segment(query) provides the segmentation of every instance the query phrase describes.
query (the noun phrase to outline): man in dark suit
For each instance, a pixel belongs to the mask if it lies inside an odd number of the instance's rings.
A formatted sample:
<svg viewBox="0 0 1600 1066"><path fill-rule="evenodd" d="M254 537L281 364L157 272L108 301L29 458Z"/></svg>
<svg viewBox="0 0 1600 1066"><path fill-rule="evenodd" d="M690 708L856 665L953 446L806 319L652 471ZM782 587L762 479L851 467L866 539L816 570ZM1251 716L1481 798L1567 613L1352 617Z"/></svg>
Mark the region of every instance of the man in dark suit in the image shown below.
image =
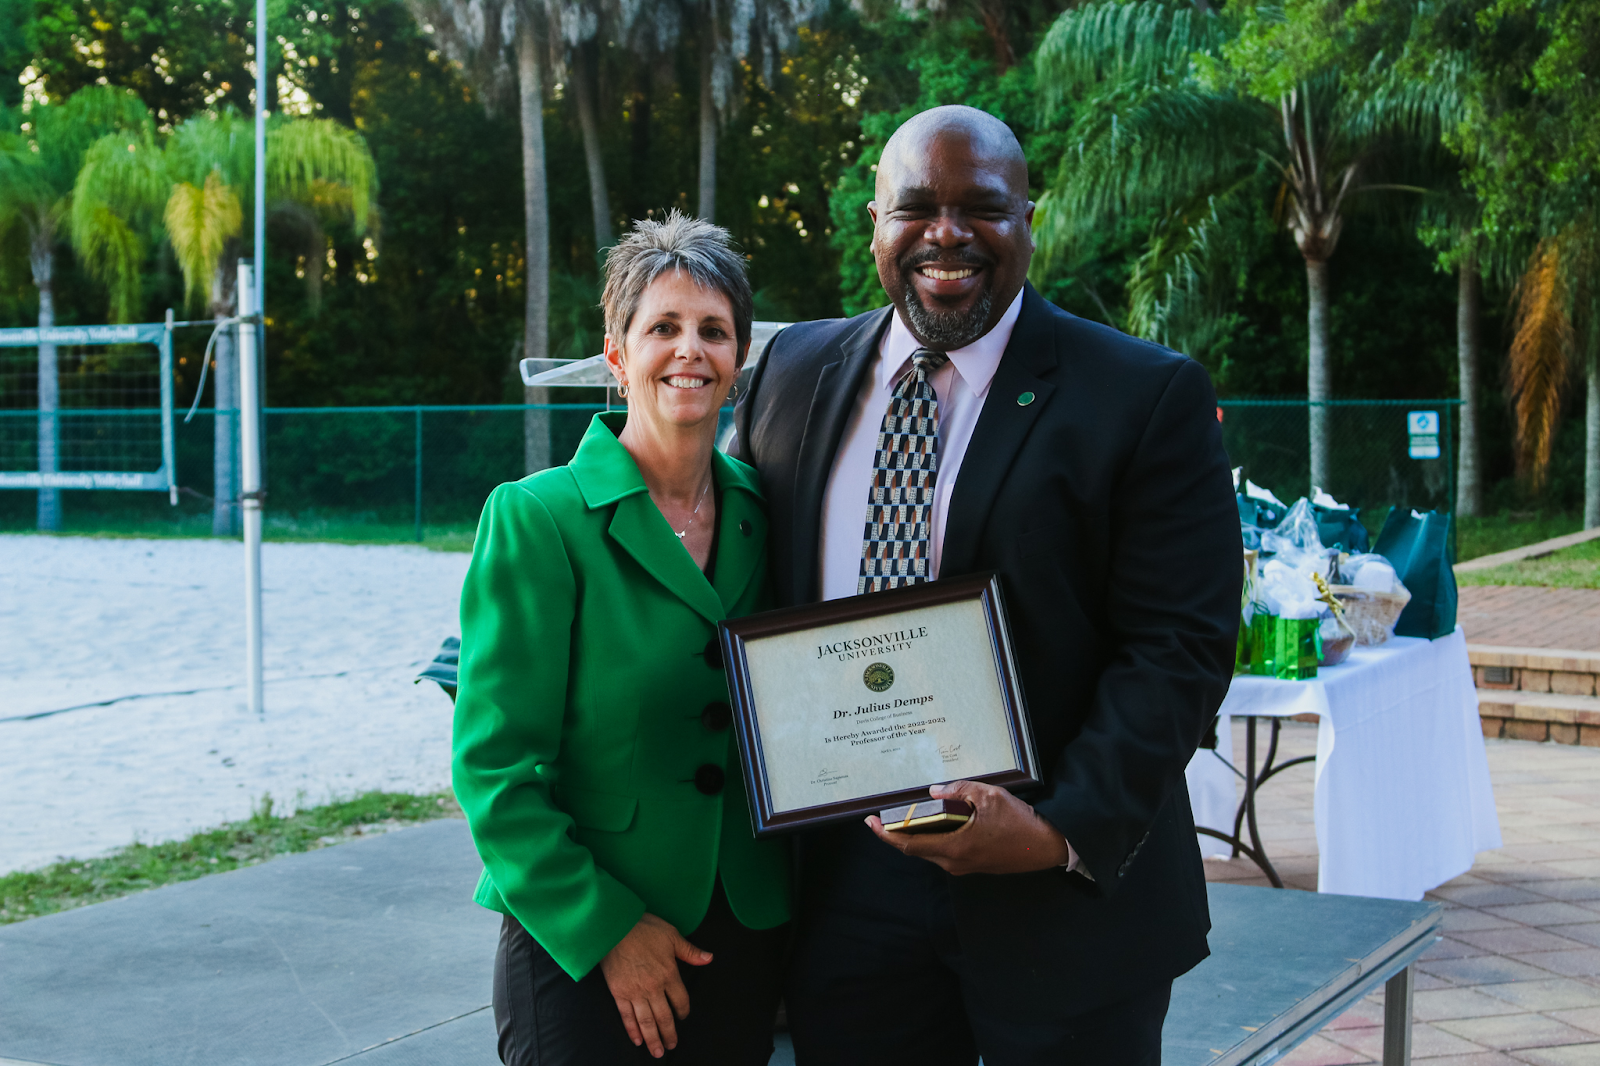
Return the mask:
<svg viewBox="0 0 1600 1066"><path fill-rule="evenodd" d="M1209 378L1195 361L1056 309L1025 283L1033 246L1025 158L1008 127L979 110L946 106L915 116L889 140L877 173L873 251L892 309L790 327L769 347L736 411L737 454L760 469L769 503L775 585L783 604L801 604L918 580L992 570L1000 575L1045 786L1024 797L968 781L931 789L975 804L974 819L952 834L902 837L874 818L809 834L801 843L800 938L787 1003L800 1064L964 1064L1156 1064L1172 981L1206 956L1210 916L1183 771L1229 687L1239 613L1241 539Z"/></svg>

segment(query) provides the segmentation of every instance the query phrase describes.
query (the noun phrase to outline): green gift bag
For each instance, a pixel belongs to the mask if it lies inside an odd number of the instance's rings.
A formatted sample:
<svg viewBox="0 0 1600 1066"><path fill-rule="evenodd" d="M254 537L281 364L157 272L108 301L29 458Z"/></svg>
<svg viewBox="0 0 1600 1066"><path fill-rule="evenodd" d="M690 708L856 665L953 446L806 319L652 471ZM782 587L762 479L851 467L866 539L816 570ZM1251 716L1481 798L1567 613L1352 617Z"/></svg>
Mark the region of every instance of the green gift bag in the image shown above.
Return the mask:
<svg viewBox="0 0 1600 1066"><path fill-rule="evenodd" d="M1269 530L1275 527L1283 518L1287 509L1267 501L1254 498L1239 492L1236 496L1236 502L1241 524Z"/></svg>
<svg viewBox="0 0 1600 1066"><path fill-rule="evenodd" d="M1251 674L1287 680L1296 680L1316 677L1321 654L1320 619L1284 619L1258 611L1252 620L1249 670Z"/></svg>
<svg viewBox="0 0 1600 1066"><path fill-rule="evenodd" d="M1458 592L1453 570L1453 517L1450 513L1431 511L1417 516L1408 509L1391 508L1373 550L1388 560L1412 596L1399 618L1394 629L1395 635L1436 639L1454 632L1457 618Z"/></svg>
<svg viewBox="0 0 1600 1066"><path fill-rule="evenodd" d="M1370 551L1370 536L1359 518L1360 508L1336 509L1314 504L1311 509L1318 528L1319 538L1324 546L1337 547L1350 554L1363 554Z"/></svg>

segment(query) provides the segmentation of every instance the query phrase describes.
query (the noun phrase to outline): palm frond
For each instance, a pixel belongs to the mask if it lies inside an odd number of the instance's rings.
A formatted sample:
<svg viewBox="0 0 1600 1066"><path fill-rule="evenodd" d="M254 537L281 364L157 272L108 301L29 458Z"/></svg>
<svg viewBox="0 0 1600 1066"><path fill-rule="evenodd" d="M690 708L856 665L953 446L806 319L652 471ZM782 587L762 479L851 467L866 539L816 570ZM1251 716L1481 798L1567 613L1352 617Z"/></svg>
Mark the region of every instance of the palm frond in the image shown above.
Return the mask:
<svg viewBox="0 0 1600 1066"><path fill-rule="evenodd" d="M1343 93L1346 104L1341 117L1345 136L1356 142L1397 135L1406 137L1417 147L1438 145L1442 132L1455 128L1466 115L1470 88L1468 81L1469 70L1466 58L1455 52L1442 52L1426 63L1420 77L1410 63L1397 63L1394 57L1381 53L1374 57L1356 91Z"/></svg>
<svg viewBox="0 0 1600 1066"><path fill-rule="evenodd" d="M1135 262L1127 287L1130 332L1166 344L1171 311L1176 298L1197 288L1214 219L1212 202L1207 198L1165 219L1154 228L1144 250Z"/></svg>
<svg viewBox="0 0 1600 1066"><path fill-rule="evenodd" d="M75 203L72 219L75 250L92 275L107 285L110 299L109 315L112 322L132 321L138 312L141 293L140 272L145 253L145 243L127 221L102 203L91 202L80 209Z"/></svg>
<svg viewBox="0 0 1600 1066"><path fill-rule="evenodd" d="M1226 38L1226 29L1218 20L1190 6L1151 0L1129 3L1101 0L1064 13L1051 27L1038 49L1036 60L1042 103L1047 118L1058 113L1075 97L1099 91L1105 85L1150 85L1189 77L1195 54L1215 54Z"/></svg>
<svg viewBox="0 0 1600 1066"><path fill-rule="evenodd" d="M111 290L112 317L119 320L133 313L140 289L140 272L144 256L135 252L145 244L140 234L146 220L152 220L170 194L171 180L166 171L165 160L149 129L106 135L89 147L74 184L68 218L70 238L81 264Z"/></svg>
<svg viewBox="0 0 1600 1066"><path fill-rule="evenodd" d="M1220 193L1264 167L1263 151L1273 145L1270 110L1260 103L1228 93L1185 87L1097 102L1095 109L1074 126L1069 146L1040 206L1045 211L1035 233L1046 257L1070 256L1075 234L1113 224L1124 216L1148 211L1169 212L1177 206Z"/></svg>
<svg viewBox="0 0 1600 1066"><path fill-rule="evenodd" d="M35 226L61 194L54 186L47 169L34 149L32 139L19 133L8 130L0 134L0 212L28 219Z"/></svg>
<svg viewBox="0 0 1600 1066"><path fill-rule="evenodd" d="M1200 358L1220 339L1220 331L1229 318L1224 309L1237 290L1238 264L1248 258L1241 249L1241 235L1248 232L1251 205L1259 200L1259 181L1250 178L1218 194L1195 199L1159 221L1135 265L1127 286L1130 331Z"/></svg>
<svg viewBox="0 0 1600 1066"><path fill-rule="evenodd" d="M1515 414L1518 470L1537 492L1547 477L1573 340L1573 332L1568 301L1569 291L1561 266L1561 248L1557 239L1546 239L1537 246L1516 289L1515 331L1508 359L1508 378Z"/></svg>
<svg viewBox="0 0 1600 1066"><path fill-rule="evenodd" d="M218 113L198 115L185 120L174 129L166 145L167 166L174 181L183 181L200 188L214 172L223 183L239 190L241 201L248 200L254 177L254 121L230 107Z"/></svg>
<svg viewBox="0 0 1600 1066"><path fill-rule="evenodd" d="M332 207L329 186L338 186L348 191L348 210L358 234L366 230L377 185L376 167L365 141L358 133L331 120L321 119L281 120L269 127L267 143L267 187L269 199L314 203L320 198Z"/></svg>
<svg viewBox="0 0 1600 1066"><path fill-rule="evenodd" d="M63 102L37 105L26 117L29 129L23 130L23 114L0 108L0 211L25 219L31 229L54 226L66 213L68 203L87 150L101 137L121 130L135 136L151 131L150 115L138 97L129 90L93 85L73 94Z"/></svg>
<svg viewBox="0 0 1600 1066"><path fill-rule="evenodd" d="M223 181L218 171L207 173L203 187L180 181L174 185L163 216L168 236L184 279L186 296L200 301L206 297L228 241L241 232L243 215L239 199L234 189Z"/></svg>
<svg viewBox="0 0 1600 1066"><path fill-rule="evenodd" d="M79 89L61 103L37 108L30 115L41 162L51 174L53 182L64 192L71 189L86 152L100 137L117 132L139 134L154 129L150 113L136 93L126 88L95 85Z"/></svg>

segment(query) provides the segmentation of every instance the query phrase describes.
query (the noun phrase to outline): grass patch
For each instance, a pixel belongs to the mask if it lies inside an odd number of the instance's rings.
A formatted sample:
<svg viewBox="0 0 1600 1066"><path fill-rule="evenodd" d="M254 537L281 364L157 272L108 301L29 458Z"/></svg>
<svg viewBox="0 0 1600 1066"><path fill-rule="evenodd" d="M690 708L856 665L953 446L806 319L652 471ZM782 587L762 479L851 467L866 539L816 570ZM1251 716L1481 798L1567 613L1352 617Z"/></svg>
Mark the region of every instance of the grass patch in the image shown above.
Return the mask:
<svg viewBox="0 0 1600 1066"><path fill-rule="evenodd" d="M1479 571L1471 571L1457 575L1458 585L1512 585L1600 589L1600 538L1539 558L1531 559Z"/></svg>
<svg viewBox="0 0 1600 1066"><path fill-rule="evenodd" d="M1574 512L1507 512L1494 516L1457 518L1458 562L1520 547L1578 531L1583 528L1581 515Z"/></svg>
<svg viewBox="0 0 1600 1066"><path fill-rule="evenodd" d="M318 542L352 544L412 544L439 551L471 552L476 532L476 523L462 523L431 525L424 522L422 540L417 541L414 525L351 521L329 518L301 516L269 519L264 528L263 539L267 541L292 542Z"/></svg>
<svg viewBox="0 0 1600 1066"><path fill-rule="evenodd" d="M274 815L272 798L266 795L250 818L195 834L187 839L151 845L136 843L101 858L60 862L38 870L0 875L0 926L259 863L283 854L313 850L395 828L462 814L451 793L420 795L371 791L349 800L304 809L287 816Z"/></svg>

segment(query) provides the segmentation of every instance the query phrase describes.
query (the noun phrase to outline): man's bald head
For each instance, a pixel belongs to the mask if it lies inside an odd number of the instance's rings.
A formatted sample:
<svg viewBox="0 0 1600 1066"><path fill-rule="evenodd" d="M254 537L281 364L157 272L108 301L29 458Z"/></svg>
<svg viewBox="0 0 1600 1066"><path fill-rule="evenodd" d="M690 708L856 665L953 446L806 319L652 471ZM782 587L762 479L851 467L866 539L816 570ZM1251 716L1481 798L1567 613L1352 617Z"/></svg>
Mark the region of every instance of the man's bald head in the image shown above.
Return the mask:
<svg viewBox="0 0 1600 1066"><path fill-rule="evenodd" d="M884 148L876 173L875 194L880 201L909 173L915 173L929 156L929 147L935 140L950 139L967 145L974 154L995 165L1005 173L1019 199L1026 201L1028 192L1027 165L1022 148L1014 133L1005 123L987 112L964 105L944 105L914 115L896 130Z"/></svg>
<svg viewBox="0 0 1600 1066"><path fill-rule="evenodd" d="M1024 285L1033 247L1031 227L1034 206L1028 199L1027 165L1020 144L1006 124L979 109L947 105L917 114L896 130L884 150L877 169L875 200L867 206L874 220L873 251L882 285L913 335L926 347L947 352L968 346L995 326Z"/></svg>

